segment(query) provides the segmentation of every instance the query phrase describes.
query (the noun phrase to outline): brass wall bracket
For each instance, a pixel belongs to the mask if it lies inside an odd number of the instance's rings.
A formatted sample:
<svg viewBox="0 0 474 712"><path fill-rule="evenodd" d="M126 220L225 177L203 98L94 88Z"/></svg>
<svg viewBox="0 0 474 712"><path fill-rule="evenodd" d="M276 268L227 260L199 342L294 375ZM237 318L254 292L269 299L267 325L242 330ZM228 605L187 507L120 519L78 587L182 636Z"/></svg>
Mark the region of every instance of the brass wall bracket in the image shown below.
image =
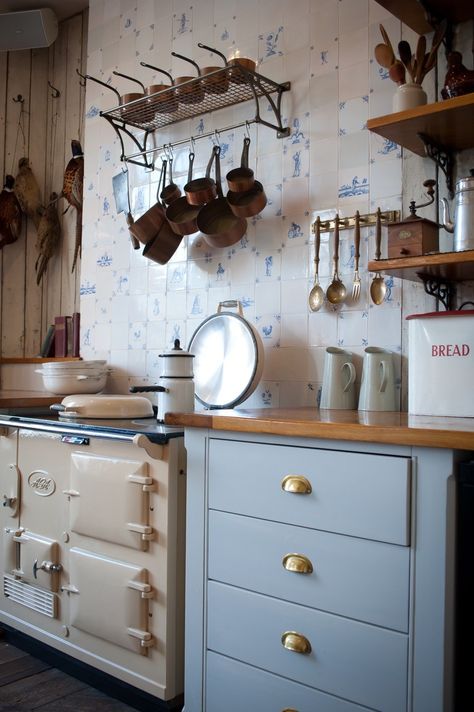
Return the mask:
<svg viewBox="0 0 474 712"><path fill-rule="evenodd" d="M382 223L398 222L400 219L400 211L395 210L381 212L381 217ZM362 229L376 224L377 212L367 213L369 214L360 215L360 225ZM355 216L347 217L339 217L339 229L342 230L355 228ZM321 221L321 232L333 232L335 228L335 219L331 219L326 221ZM315 233L315 229L316 221L312 225L312 232Z"/></svg>

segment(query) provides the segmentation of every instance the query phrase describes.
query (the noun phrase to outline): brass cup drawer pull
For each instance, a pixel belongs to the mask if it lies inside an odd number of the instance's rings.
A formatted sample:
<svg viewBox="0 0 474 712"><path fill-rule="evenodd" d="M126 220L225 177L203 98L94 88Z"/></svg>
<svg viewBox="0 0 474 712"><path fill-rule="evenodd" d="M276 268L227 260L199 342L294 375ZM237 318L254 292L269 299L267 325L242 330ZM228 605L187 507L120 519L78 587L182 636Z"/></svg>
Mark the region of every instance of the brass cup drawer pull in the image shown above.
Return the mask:
<svg viewBox="0 0 474 712"><path fill-rule="evenodd" d="M311 484L307 478L301 475L286 475L281 482L281 488L285 491L290 493L299 494L309 494L312 492L312 488Z"/></svg>
<svg viewBox="0 0 474 712"><path fill-rule="evenodd" d="M311 561L305 556L301 554L295 553L288 553L283 557L282 562L283 567L288 571L303 574L311 574L313 571L313 566Z"/></svg>
<svg viewBox="0 0 474 712"><path fill-rule="evenodd" d="M282 644L287 650L298 653L307 655L311 653L312 649L311 645L308 639L303 635L294 631L287 631L282 634L281 640Z"/></svg>

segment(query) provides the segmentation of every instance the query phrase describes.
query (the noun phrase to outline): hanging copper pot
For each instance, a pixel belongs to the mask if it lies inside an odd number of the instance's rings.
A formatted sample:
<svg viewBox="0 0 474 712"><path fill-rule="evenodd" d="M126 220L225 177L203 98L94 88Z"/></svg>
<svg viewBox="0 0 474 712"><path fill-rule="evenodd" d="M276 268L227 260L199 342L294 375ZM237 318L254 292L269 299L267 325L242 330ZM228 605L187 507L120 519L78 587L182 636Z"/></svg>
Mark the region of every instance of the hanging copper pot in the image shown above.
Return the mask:
<svg viewBox="0 0 474 712"><path fill-rule="evenodd" d="M229 190L239 192L250 190L254 184L254 174L253 170L249 168L248 164L249 154L250 138L246 136L243 143L243 148L241 158L241 164L239 168L234 169L227 173L226 179L228 184Z"/></svg>
<svg viewBox="0 0 474 712"><path fill-rule="evenodd" d="M166 210L166 216L174 232L180 235L188 235L197 231L197 216L201 207L200 205L191 205L188 201L186 196L182 196L173 202ZM194 157L194 152L189 152L188 185L192 180L192 176Z"/></svg>
<svg viewBox="0 0 474 712"><path fill-rule="evenodd" d="M210 176L212 165L216 157L218 151L220 150L218 146L214 146L206 170L205 177L194 179L185 185L184 189L188 203L192 205L202 206L215 198L217 194L215 181Z"/></svg>

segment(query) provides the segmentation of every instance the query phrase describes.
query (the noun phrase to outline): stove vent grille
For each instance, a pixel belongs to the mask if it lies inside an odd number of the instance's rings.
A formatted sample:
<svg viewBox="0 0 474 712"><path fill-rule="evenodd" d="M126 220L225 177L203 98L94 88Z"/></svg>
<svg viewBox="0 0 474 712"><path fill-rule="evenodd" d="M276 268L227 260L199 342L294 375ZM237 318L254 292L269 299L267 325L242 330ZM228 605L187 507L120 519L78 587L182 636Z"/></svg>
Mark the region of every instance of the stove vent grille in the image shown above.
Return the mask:
<svg viewBox="0 0 474 712"><path fill-rule="evenodd" d="M8 574L4 574L3 588L3 592L6 597L15 602L51 618L56 618L56 598L53 593L25 583Z"/></svg>

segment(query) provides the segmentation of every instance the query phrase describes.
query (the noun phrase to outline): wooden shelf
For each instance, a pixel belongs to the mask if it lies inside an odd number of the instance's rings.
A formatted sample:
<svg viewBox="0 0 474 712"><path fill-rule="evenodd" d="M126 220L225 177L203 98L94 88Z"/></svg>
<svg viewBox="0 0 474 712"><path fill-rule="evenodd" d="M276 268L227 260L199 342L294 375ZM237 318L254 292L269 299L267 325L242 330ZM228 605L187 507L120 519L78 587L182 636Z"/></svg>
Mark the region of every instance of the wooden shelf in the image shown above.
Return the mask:
<svg viewBox="0 0 474 712"><path fill-rule="evenodd" d="M0 364L21 364L30 363L32 364L48 362L76 361L81 360L79 357L7 357L3 358L0 358Z"/></svg>
<svg viewBox="0 0 474 712"><path fill-rule="evenodd" d="M426 155L425 145L419 135L421 133L427 135L433 143L444 149L455 151L463 150L474 146L474 93L422 106L409 110L395 113L371 119L366 123L369 130L392 141L422 157Z"/></svg>
<svg viewBox="0 0 474 712"><path fill-rule="evenodd" d="M450 282L460 282L474 280L474 249L461 252L453 252L429 254L413 257L398 258L369 261L368 268L369 272L384 272L405 280L423 282L427 279Z"/></svg>
<svg viewBox="0 0 474 712"><path fill-rule="evenodd" d="M429 33L434 29L428 21L424 10L421 3L416 0L376 0L379 4L419 34L424 34ZM439 19L446 18L453 24L465 21L473 17L473 8L471 0L430 0L426 3L428 6L432 15Z"/></svg>

